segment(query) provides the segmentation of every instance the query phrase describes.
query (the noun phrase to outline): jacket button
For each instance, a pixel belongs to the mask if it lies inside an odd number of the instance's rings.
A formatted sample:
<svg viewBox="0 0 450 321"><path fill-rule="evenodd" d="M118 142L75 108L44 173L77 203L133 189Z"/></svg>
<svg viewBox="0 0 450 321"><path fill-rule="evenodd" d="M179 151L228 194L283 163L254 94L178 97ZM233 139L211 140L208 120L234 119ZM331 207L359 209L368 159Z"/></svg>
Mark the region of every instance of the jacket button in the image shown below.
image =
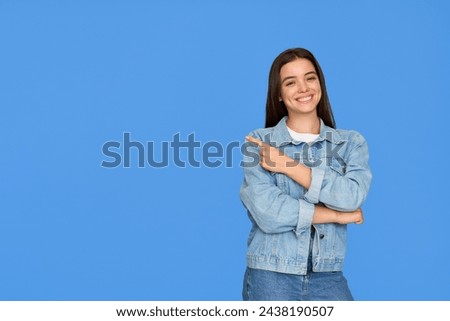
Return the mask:
<svg viewBox="0 0 450 321"><path fill-rule="evenodd" d="M320 239L322 239L326 236L324 234L320 234Z"/></svg>

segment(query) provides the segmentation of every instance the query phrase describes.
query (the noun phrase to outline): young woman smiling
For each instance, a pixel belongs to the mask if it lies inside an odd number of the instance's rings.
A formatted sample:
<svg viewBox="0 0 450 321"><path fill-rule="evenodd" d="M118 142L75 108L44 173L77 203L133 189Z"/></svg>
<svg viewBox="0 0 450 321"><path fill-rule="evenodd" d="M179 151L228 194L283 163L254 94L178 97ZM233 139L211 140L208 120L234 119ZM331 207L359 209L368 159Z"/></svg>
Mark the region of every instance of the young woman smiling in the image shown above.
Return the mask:
<svg viewBox="0 0 450 321"><path fill-rule="evenodd" d="M247 267L244 279L243 300L354 300L342 271L345 256L347 223L364 223L361 206L367 195L372 177L368 163L368 148L365 139L355 131L336 129L322 71L315 57L306 48L287 49L275 59L270 70L266 112L266 126L251 133L245 138L249 141L244 154L244 179L240 192L241 199L247 210L252 226L248 240Z"/></svg>

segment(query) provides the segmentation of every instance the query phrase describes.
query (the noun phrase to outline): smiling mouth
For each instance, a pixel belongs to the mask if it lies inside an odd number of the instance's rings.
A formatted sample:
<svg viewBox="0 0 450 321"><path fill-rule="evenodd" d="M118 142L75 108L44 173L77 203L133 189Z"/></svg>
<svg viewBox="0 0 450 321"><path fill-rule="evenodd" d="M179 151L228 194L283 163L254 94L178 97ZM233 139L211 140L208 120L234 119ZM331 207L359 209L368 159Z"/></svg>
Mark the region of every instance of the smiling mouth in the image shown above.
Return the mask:
<svg viewBox="0 0 450 321"><path fill-rule="evenodd" d="M302 103L306 103L312 100L313 95L310 95L310 96L299 98L296 100Z"/></svg>

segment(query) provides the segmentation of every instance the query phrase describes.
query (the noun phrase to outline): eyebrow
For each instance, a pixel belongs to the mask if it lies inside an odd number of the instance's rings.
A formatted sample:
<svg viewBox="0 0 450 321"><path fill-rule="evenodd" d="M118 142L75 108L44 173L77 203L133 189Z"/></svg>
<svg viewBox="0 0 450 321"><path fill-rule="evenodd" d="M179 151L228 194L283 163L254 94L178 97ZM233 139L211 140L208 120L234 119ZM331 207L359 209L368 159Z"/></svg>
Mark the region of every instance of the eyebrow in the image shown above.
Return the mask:
<svg viewBox="0 0 450 321"><path fill-rule="evenodd" d="M312 71L305 73L305 76L311 74L315 74L316 75L318 74L314 71Z"/></svg>
<svg viewBox="0 0 450 321"><path fill-rule="evenodd" d="M295 76L290 76L286 77L280 82L283 83L287 80L292 79L297 77ZM317 77L317 73L314 71L310 71L306 73L303 75L305 76L312 74L315 74Z"/></svg>

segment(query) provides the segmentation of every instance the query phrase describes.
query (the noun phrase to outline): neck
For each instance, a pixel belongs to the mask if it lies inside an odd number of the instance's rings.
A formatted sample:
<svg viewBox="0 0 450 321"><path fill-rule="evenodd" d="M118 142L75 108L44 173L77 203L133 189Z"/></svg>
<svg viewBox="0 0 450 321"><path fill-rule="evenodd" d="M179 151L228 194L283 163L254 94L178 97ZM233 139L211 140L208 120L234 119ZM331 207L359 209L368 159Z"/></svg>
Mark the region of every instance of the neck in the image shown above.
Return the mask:
<svg viewBox="0 0 450 321"><path fill-rule="evenodd" d="M296 132L301 133L305 133L320 134L320 121L319 117L315 114L309 115L289 115L286 124L289 128Z"/></svg>

